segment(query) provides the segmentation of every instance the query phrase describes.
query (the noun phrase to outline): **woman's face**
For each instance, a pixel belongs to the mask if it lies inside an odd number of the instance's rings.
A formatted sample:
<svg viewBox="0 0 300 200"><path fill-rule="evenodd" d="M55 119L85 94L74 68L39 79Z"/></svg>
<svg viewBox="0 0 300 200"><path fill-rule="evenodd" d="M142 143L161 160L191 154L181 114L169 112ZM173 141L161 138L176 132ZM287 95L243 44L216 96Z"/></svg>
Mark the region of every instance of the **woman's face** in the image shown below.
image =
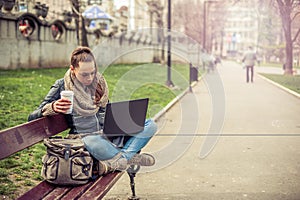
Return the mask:
<svg viewBox="0 0 300 200"><path fill-rule="evenodd" d="M96 72L95 65L93 61L89 62L79 62L79 67L71 69L73 68L70 69L74 71L76 77L83 85L88 86L93 82Z"/></svg>

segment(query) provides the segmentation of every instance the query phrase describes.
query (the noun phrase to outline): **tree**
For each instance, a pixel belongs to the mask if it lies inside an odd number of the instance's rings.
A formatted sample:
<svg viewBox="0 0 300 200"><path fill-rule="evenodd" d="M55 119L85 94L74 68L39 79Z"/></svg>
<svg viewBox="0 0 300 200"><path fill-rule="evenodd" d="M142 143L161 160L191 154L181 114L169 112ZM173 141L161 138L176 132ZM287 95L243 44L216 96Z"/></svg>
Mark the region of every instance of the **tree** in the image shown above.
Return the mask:
<svg viewBox="0 0 300 200"><path fill-rule="evenodd" d="M87 32L85 26L85 22L81 12L80 11L80 7L79 0L70 0L72 5L73 16L76 16L75 19L76 28L77 36L78 45L83 46L87 46L88 48Z"/></svg>
<svg viewBox="0 0 300 200"><path fill-rule="evenodd" d="M201 25L202 25L202 19L203 19L200 5L191 0L186 0L184 1L180 1L175 3L173 8L174 12L173 11L174 14L172 20L172 25L173 29L176 29L184 32L187 36L192 38L198 42L201 43L202 39L201 37L203 29Z"/></svg>
<svg viewBox="0 0 300 200"><path fill-rule="evenodd" d="M278 11L277 7L273 6L274 0L258 0L256 7L257 14L258 20L258 33L257 50L259 50L259 54L264 56L265 60L269 63L272 56L275 56L281 60L279 61L283 63L285 46L281 20L278 16Z"/></svg>
<svg viewBox="0 0 300 200"><path fill-rule="evenodd" d="M299 9L300 3L298 0L276 0L280 14L282 22L286 44L285 47L286 56L285 67L285 74L293 74L293 42L295 42L300 33L300 29L299 27L292 39L292 23L296 17L300 14L300 12L297 12L296 9Z"/></svg>
<svg viewBox="0 0 300 200"><path fill-rule="evenodd" d="M184 29L183 30L186 35L192 38L199 43L206 47L209 52L212 48L212 40L214 40L218 37L222 37L222 30L223 32L226 16L226 8L229 4L225 2L221 1L213 0L205 0L204 2L191 0L183 0L177 2L174 5L174 14L173 19L174 23L174 27L180 30ZM207 37L203 37L204 33ZM207 40L205 42L203 40ZM207 45L203 44L206 43Z"/></svg>

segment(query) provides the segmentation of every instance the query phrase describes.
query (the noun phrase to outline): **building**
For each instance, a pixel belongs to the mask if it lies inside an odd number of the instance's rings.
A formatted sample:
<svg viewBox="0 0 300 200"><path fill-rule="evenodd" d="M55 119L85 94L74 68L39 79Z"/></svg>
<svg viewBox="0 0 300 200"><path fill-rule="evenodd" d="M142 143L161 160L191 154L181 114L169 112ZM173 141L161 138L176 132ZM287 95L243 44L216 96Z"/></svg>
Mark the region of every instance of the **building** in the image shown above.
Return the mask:
<svg viewBox="0 0 300 200"><path fill-rule="evenodd" d="M38 14L38 9L42 10L43 9L47 10L47 14L45 16L41 16L41 19L45 20L50 22L54 20L61 20L66 21L68 18L72 23L74 26L74 20L70 20L75 17L72 17L72 5L70 1L54 0L17 0L15 5L15 9L11 12L15 13L22 12L27 12L35 14ZM106 1L98 0L78 0L79 4L79 11L82 13L91 6L95 5L99 5L103 11L114 17L116 15L117 11L113 0L104 0ZM124 27L124 23L123 15L127 19L126 14L122 13L121 18ZM124 28L121 29L124 30Z"/></svg>
<svg viewBox="0 0 300 200"><path fill-rule="evenodd" d="M225 22L223 38L224 44L224 48L223 55L232 56L237 56L243 53L248 47L248 46L252 46L256 47L258 41L259 25L259 19L256 11L256 7L255 2L251 1L240 1L228 6L227 9L226 22Z"/></svg>

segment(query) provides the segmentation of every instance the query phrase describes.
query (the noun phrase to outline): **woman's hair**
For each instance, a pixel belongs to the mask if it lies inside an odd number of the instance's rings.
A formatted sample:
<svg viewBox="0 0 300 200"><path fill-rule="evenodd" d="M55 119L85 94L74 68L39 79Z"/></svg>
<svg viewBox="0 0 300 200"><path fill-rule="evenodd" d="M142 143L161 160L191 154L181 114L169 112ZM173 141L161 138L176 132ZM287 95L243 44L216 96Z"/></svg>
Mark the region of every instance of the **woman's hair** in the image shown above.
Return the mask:
<svg viewBox="0 0 300 200"><path fill-rule="evenodd" d="M78 68L79 66L79 62L91 62L93 61L95 66L95 70L97 73L96 61L94 56L90 48L81 46L79 46L72 52L71 57L71 64L74 68ZM95 104L98 104L100 100L104 93L105 88L102 88L101 84L97 81L95 80L98 80L94 78L94 80L91 86L92 87L95 89ZM72 81L72 76L71 79Z"/></svg>
<svg viewBox="0 0 300 200"><path fill-rule="evenodd" d="M78 68L79 66L79 62L92 62L92 60L95 64L95 66L96 70L97 70L95 58L90 48L81 46L79 46L72 52L71 57L71 64L74 68Z"/></svg>

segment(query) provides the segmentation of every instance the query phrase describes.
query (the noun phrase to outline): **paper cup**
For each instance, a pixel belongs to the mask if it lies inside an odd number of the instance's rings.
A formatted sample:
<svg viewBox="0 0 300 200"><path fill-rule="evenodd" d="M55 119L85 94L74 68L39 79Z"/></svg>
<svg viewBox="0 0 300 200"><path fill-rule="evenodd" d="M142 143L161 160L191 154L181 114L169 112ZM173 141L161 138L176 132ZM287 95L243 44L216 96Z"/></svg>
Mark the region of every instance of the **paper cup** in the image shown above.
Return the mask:
<svg viewBox="0 0 300 200"><path fill-rule="evenodd" d="M71 114L73 109L73 100L74 92L72 91L66 90L64 91L63 91L60 93L61 97L62 98L70 100L72 104L70 108L66 113L67 114Z"/></svg>

